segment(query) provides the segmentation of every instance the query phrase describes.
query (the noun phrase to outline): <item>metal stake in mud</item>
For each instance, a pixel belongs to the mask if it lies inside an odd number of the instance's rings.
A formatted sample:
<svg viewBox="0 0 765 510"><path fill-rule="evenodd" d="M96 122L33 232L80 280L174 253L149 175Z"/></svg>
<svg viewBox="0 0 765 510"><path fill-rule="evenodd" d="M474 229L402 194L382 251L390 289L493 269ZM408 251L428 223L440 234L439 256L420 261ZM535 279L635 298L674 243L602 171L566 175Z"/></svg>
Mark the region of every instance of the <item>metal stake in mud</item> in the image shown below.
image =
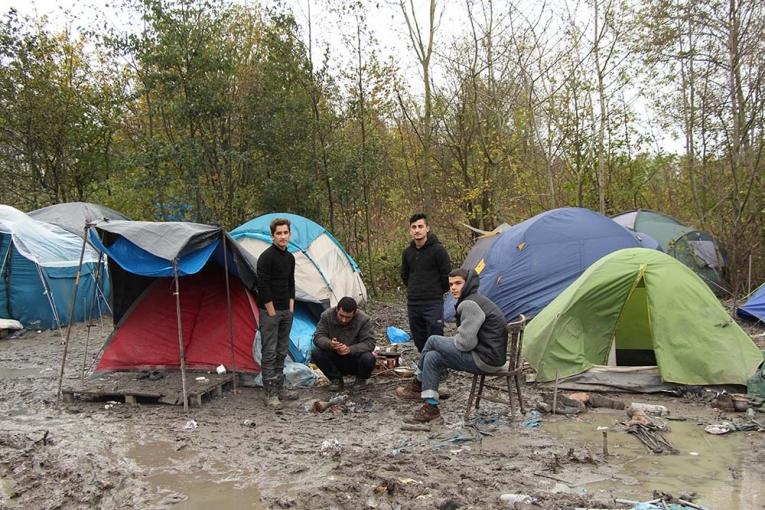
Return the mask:
<svg viewBox="0 0 765 510"><path fill-rule="evenodd" d="M90 225L86 222L84 229L84 234L83 243L80 254L78 268L76 273L75 282L69 313L69 322L65 339L58 384L56 396L56 404L59 404L61 395L63 378L69 343L73 321L79 284L80 283L81 271L87 243L88 232Z"/></svg>
<svg viewBox="0 0 765 510"><path fill-rule="evenodd" d="M181 370L182 392L184 412L188 413L188 402L185 365L185 351L183 337L181 317L180 298L178 268L178 260L176 256L173 260L173 264L175 287L175 291L174 293L176 300L177 327L179 343L180 364Z"/></svg>

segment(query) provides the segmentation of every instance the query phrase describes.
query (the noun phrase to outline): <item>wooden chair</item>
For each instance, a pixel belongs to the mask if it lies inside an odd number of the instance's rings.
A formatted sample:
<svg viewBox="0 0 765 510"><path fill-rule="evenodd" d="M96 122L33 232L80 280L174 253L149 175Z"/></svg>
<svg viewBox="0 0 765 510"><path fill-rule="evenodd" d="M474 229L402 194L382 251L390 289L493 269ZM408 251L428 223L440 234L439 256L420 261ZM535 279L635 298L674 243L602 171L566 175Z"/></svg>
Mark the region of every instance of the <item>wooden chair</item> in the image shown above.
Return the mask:
<svg viewBox="0 0 765 510"><path fill-rule="evenodd" d="M481 399L502 404L509 404L511 420L513 420L515 414L512 394L511 379L513 379L517 393L521 414L525 414L520 382L523 365L521 359L523 336L526 320L525 316L521 314L516 320L508 323L506 327L508 343L507 350L507 363L503 369L498 372L492 373L473 374L472 384L465 415L465 421L469 418L475 399L475 409L478 409ZM483 395L484 386L501 393L507 393L507 400ZM506 387L494 386L485 382L486 376L498 378L494 381L504 378Z"/></svg>

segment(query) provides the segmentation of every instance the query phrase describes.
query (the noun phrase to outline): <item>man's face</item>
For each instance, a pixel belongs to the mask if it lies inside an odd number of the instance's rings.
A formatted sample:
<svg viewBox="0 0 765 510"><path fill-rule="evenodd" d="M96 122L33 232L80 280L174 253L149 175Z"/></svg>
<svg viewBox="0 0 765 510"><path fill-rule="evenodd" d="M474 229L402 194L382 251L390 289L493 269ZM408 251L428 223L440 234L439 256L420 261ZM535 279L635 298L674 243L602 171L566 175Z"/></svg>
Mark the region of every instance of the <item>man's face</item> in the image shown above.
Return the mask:
<svg viewBox="0 0 765 510"><path fill-rule="evenodd" d="M272 235L273 241L275 245L281 249L286 249L290 238L291 233L289 226L285 225L278 225Z"/></svg>
<svg viewBox="0 0 765 510"><path fill-rule="evenodd" d="M355 312L350 312L346 311L339 307L337 307L336 312L338 321L340 325L345 326L349 324L355 316Z"/></svg>
<svg viewBox="0 0 765 510"><path fill-rule="evenodd" d="M458 276L454 277L449 277L449 292L455 299L459 299L461 295L463 287L464 287L465 281L462 277Z"/></svg>
<svg viewBox="0 0 765 510"><path fill-rule="evenodd" d="M425 240L429 231L429 227L424 219L420 219L410 224L410 234L412 238L415 242Z"/></svg>

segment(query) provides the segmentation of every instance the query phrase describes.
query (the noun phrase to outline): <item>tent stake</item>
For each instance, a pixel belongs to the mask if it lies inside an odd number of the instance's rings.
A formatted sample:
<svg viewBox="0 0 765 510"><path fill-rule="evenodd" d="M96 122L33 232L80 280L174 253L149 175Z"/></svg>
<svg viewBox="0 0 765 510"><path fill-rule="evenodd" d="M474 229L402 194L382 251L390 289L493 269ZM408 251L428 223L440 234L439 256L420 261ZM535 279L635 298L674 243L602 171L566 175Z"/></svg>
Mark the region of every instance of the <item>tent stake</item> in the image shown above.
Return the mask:
<svg viewBox="0 0 765 510"><path fill-rule="evenodd" d="M230 345L230 370L233 376L233 390L236 391L237 387L237 376L235 370L235 358L232 317L230 287L228 267L227 244L227 236L225 230L222 229L223 256L224 260L224 268L226 288L227 316L228 330Z"/></svg>
<svg viewBox="0 0 765 510"><path fill-rule="evenodd" d="M180 362L182 386L182 392L184 412L188 414L188 403L185 366L185 350L183 340L182 326L181 317L180 298L177 257L173 259L173 263L175 286L175 292L174 292L176 303L177 326L179 345Z"/></svg>
<svg viewBox="0 0 765 510"><path fill-rule="evenodd" d="M558 386L559 378L558 371L556 370L554 387L553 402L552 414L557 414L557 404L558 390Z"/></svg>
<svg viewBox="0 0 765 510"><path fill-rule="evenodd" d="M85 236L81 250L79 261L78 269L76 273L75 282L69 316L69 322L67 327L67 331L65 339L58 384L56 396L56 404L58 405L60 401L64 373L69 343L73 322L77 296L81 273L82 266L87 243L87 232L89 227L86 222L85 229Z"/></svg>

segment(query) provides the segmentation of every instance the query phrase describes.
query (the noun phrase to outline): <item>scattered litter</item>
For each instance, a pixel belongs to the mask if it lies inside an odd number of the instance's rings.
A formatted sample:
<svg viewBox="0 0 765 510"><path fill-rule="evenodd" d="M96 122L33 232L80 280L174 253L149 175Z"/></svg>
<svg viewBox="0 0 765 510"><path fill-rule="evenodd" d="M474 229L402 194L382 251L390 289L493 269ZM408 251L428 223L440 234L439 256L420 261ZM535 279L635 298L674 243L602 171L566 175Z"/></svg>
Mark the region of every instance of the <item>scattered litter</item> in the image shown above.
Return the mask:
<svg viewBox="0 0 765 510"><path fill-rule="evenodd" d="M761 423L751 418L749 422L740 421L736 422L730 421L724 421L706 426L704 430L709 434L720 435L738 431L751 431L755 430L764 432L765 428Z"/></svg>
<svg viewBox="0 0 765 510"><path fill-rule="evenodd" d="M400 329L393 326L388 326L386 330L386 334L391 344L397 344L409 342L410 338L409 334L405 331Z"/></svg>
<svg viewBox="0 0 765 510"><path fill-rule="evenodd" d="M122 402L112 401L107 401L105 405L104 404L104 409L109 409L117 405L120 405L121 403Z"/></svg>
<svg viewBox="0 0 765 510"><path fill-rule="evenodd" d="M694 456L698 456L701 455L697 452L689 452L689 455Z"/></svg>
<svg viewBox="0 0 765 510"><path fill-rule="evenodd" d="M668 408L662 405L649 404L641 403L631 403L626 409L627 415L631 417L637 412L641 411L647 415L654 416L664 416L669 414Z"/></svg>
<svg viewBox="0 0 765 510"><path fill-rule="evenodd" d="M630 409L631 406L626 409L628 414L632 412L630 420L621 424L625 431L633 435L645 445L652 452L658 454L665 453L670 453L675 454L680 452L661 434L669 431L669 427L664 422L657 418L653 419L648 417L641 409Z"/></svg>
<svg viewBox="0 0 765 510"><path fill-rule="evenodd" d="M423 482L410 478L399 478L398 481L399 482L405 485L414 484L418 484L422 485Z"/></svg>
<svg viewBox="0 0 765 510"><path fill-rule="evenodd" d="M209 380L206 377L202 376L200 376L200 377L196 377L195 380L199 382L205 382Z"/></svg>
<svg viewBox="0 0 765 510"><path fill-rule="evenodd" d="M222 375L226 373L226 367L222 364L216 368L216 372L220 375Z"/></svg>
<svg viewBox="0 0 765 510"><path fill-rule="evenodd" d="M527 415L527 417L521 424L522 427L532 429L539 429L542 424L542 416L540 412L536 410L531 410Z"/></svg>
<svg viewBox="0 0 765 510"><path fill-rule="evenodd" d="M197 422L192 419L187 421L183 428L185 430L193 430L197 428L198 426Z"/></svg>
<svg viewBox="0 0 765 510"><path fill-rule="evenodd" d="M336 439L329 439L322 442L320 449L320 454L325 457L338 457L342 454L343 448L342 444Z"/></svg>
<svg viewBox="0 0 765 510"><path fill-rule="evenodd" d="M522 494L518 494L509 493L505 494L501 494L499 498L501 502L511 507L511 508L515 506L515 503L532 503L533 501L532 497L528 495Z"/></svg>
<svg viewBox="0 0 765 510"><path fill-rule="evenodd" d="M250 419L246 419L243 421L243 425L247 427L255 428L256 427L256 423L254 420Z"/></svg>

